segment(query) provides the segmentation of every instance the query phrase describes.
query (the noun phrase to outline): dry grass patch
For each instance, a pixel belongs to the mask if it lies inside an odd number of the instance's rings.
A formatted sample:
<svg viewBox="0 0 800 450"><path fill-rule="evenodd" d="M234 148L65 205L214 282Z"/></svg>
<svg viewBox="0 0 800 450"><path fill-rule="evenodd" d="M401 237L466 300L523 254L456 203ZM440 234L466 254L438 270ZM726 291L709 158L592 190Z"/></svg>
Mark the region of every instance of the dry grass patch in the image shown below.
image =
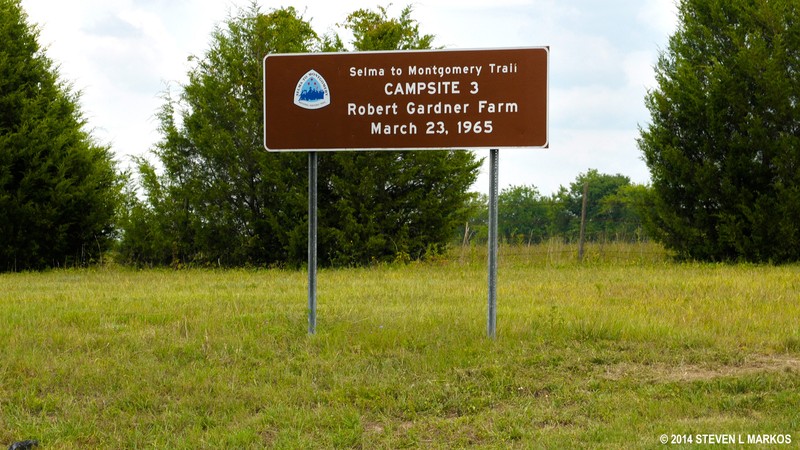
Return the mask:
<svg viewBox="0 0 800 450"><path fill-rule="evenodd" d="M714 361L710 361L705 364L690 364L670 365L662 363L649 364L645 365L627 362L609 365L603 368L602 376L608 380L617 381L628 378L659 383L705 381L719 378L748 376L783 372L800 375L800 359L795 356L785 355L748 355L741 363L721 365Z"/></svg>

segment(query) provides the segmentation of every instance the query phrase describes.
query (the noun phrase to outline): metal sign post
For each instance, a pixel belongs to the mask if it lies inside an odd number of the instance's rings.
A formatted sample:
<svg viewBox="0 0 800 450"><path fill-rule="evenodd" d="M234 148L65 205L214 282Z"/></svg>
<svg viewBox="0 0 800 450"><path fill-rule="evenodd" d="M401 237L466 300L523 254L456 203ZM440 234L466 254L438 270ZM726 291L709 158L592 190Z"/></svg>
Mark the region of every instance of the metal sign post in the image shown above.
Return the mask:
<svg viewBox="0 0 800 450"><path fill-rule="evenodd" d="M308 153L308 184L308 264L308 334L316 334L317 280L317 186L317 153L312 151Z"/></svg>
<svg viewBox="0 0 800 450"><path fill-rule="evenodd" d="M498 186L499 170L498 166L499 152L497 148L490 150L490 188L489 195L488 264L488 318L487 333L489 338L496 339L497 284L497 265L498 243Z"/></svg>

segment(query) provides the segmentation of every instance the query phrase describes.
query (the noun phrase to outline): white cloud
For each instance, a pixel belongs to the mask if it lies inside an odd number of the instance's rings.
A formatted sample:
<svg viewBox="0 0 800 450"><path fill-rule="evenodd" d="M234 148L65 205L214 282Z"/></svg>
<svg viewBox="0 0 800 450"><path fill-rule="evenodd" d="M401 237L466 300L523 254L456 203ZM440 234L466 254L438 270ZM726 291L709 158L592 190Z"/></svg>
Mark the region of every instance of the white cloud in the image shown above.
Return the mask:
<svg viewBox="0 0 800 450"><path fill-rule="evenodd" d="M552 126L557 129L566 128L587 128L592 129L601 128L613 130L634 128L645 112L644 103L644 89L636 89L629 86L613 87L597 84L584 86L576 86L565 89L551 89L551 105L550 118Z"/></svg>
<svg viewBox="0 0 800 450"><path fill-rule="evenodd" d="M658 35L671 35L676 29L678 22L677 9L676 2L679 0L646 0L637 14L637 19L644 23L645 26L652 27Z"/></svg>

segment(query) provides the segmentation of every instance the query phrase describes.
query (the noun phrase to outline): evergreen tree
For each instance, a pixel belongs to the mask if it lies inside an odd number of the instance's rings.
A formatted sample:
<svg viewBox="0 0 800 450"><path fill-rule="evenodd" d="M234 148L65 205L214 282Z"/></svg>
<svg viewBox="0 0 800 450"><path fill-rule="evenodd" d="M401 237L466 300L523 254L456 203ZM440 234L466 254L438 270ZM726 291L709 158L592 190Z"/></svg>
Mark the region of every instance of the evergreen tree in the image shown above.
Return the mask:
<svg viewBox="0 0 800 450"><path fill-rule="evenodd" d="M652 234L681 257L717 261L739 260L784 262L800 260L800 114L798 102L800 95L800 32L800 6L795 0L682 0L679 4L679 27L659 59L656 68L657 88L649 93L646 99L652 123L642 130L639 143L653 180L652 212L648 217Z"/></svg>
<svg viewBox="0 0 800 450"><path fill-rule="evenodd" d="M160 177L150 163L139 159L139 172L147 203L136 206L126 220L125 236L120 249L129 261L153 264L219 264L223 265L282 264L287 262L293 241L300 239L305 228L306 159L300 154L269 154L263 149L262 112L262 59L268 53L309 52L319 45L317 35L294 8L279 9L265 15L253 4L215 29L207 52L201 57L191 57L195 64L177 100L166 92L164 105L159 115L162 138L154 151L165 171ZM157 237L153 244L140 240Z"/></svg>
<svg viewBox="0 0 800 450"><path fill-rule="evenodd" d="M255 4L229 20L214 32L210 49L198 59L177 101L167 95L160 115L162 138L155 151L165 170L160 177L146 161L139 162L147 204L136 206L125 219L126 231L122 247L127 259L145 263L283 264L302 265L306 259L307 178L305 153L266 153L262 144L262 59L268 53L290 53L345 49L340 38L334 34L320 38L294 8L277 9L263 15ZM479 163L471 152L347 152L322 154L319 163L319 251L321 264L355 265L407 255L416 258L442 249L460 223L469 188L476 178ZM356 49L361 49L362 34L377 37L380 44L404 49L408 44L427 48L431 37L419 37L416 25L409 17L411 10L406 8L399 19L388 19L385 9L378 13L359 11L350 16L346 24L356 36ZM138 240L157 237L157 247Z"/></svg>
<svg viewBox="0 0 800 450"><path fill-rule="evenodd" d="M346 152L321 155L320 178L330 177L320 190L320 197L333 207L325 209L320 217L322 226L327 228L321 235L321 256L337 265L364 264L374 261L391 261L398 257L420 258L428 254L441 252L467 218L467 208L472 196L468 191L476 179L481 163L471 151L417 151ZM379 7L377 11L359 10L349 15L343 25L353 33L352 47L358 51L430 49L434 36L419 34L419 25L411 18L412 8L405 7L397 18L390 18L385 8Z"/></svg>
<svg viewBox="0 0 800 450"><path fill-rule="evenodd" d="M113 215L119 201L120 182L109 148L96 144L84 128L86 124L78 108L79 95L72 92L69 86L60 81L57 71L37 42L38 32L28 21L19 0L0 0L0 271L36 269L89 263L98 260L109 247L113 236Z"/></svg>

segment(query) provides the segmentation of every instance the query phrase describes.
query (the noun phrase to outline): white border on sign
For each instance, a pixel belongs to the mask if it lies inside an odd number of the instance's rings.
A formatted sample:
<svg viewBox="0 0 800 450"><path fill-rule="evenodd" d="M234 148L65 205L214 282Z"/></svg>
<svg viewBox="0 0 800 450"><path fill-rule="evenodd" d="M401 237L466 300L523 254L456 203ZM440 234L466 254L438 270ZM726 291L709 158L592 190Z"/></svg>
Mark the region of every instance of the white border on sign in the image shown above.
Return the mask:
<svg viewBox="0 0 800 450"><path fill-rule="evenodd" d="M360 54L389 54L412 53L434 53L498 51L511 50L545 50L547 62L546 73L547 90L545 101L546 106L545 117L546 124L545 128L546 142L540 146L500 146L458 147L412 147L406 148L390 147L344 148L298 149L270 149L267 145L267 136L266 89L266 75L263 71L267 58L279 56L284 57L305 57L339 55L351 55L355 52L305 53L289 53L269 54L265 56L262 62L262 80L263 88L262 92L263 104L263 146L269 152L277 153L284 152L325 152L348 151L414 151L437 150L472 150L495 149L519 149L523 148L540 149L549 149L550 125L550 46L540 46L538 47L517 47L470 49L440 49L381 51L370 51L356 52Z"/></svg>

